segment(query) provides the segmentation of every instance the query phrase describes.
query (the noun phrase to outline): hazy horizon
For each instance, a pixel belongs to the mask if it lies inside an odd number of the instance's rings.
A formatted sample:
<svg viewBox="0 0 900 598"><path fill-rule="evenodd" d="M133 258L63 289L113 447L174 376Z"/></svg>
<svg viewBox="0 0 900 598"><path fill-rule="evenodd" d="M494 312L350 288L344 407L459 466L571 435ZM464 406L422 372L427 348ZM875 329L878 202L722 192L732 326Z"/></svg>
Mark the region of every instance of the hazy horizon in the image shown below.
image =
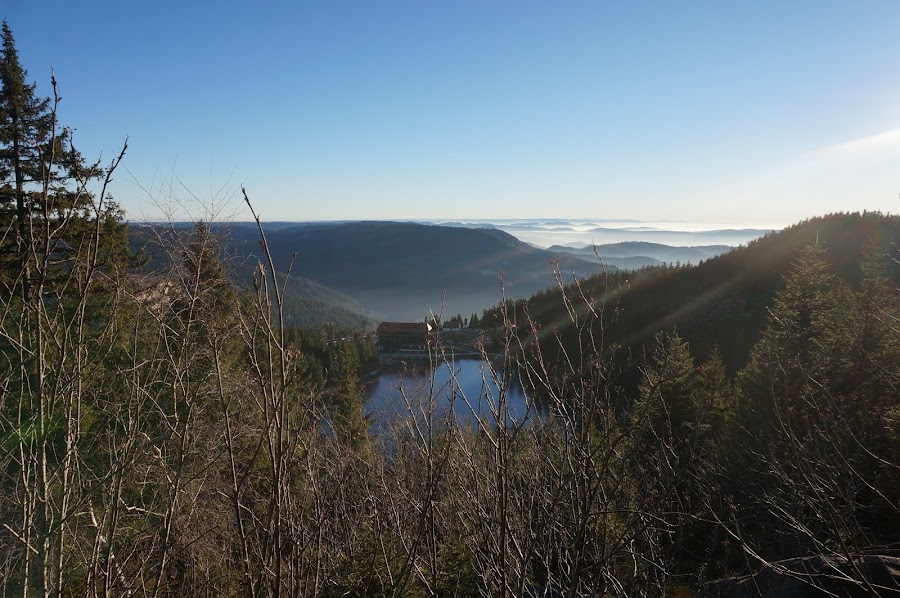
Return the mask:
<svg viewBox="0 0 900 598"><path fill-rule="evenodd" d="M293 225L314 224L339 224L361 222L398 222L469 228L493 228L510 234L521 241L544 248L556 245L599 245L635 241L655 243L677 247L723 245L734 247L744 244L774 230L780 230L783 226L739 225L723 223L679 222L597 219L516 218L512 219L464 219L460 220L386 219L298 220L294 221L273 219L262 221L264 227L279 229ZM248 224L252 221L221 221L222 224L237 223ZM180 224L189 225L192 221L184 220Z"/></svg>

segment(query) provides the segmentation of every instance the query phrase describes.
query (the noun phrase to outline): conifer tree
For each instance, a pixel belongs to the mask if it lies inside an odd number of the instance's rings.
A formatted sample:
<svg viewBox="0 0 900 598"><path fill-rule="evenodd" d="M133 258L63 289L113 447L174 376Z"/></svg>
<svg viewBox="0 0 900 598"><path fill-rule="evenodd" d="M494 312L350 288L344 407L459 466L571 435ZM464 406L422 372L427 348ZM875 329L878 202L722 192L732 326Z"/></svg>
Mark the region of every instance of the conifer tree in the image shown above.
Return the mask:
<svg viewBox="0 0 900 598"><path fill-rule="evenodd" d="M900 456L900 402L896 390L900 385L900 339L894 323L900 319L900 291L891 280L887 255L873 244L867 247L861 263L863 278L857 297L858 325L854 327L855 337L852 350L852 365L845 384L848 396L845 421L857 438L864 439L864 454L857 457L856 466L862 476L872 483L872 494L864 499L877 506L876 512L886 520L885 527L896 528L900 525Z"/></svg>
<svg viewBox="0 0 900 598"><path fill-rule="evenodd" d="M363 386L359 377L360 363L354 347L350 343L340 342L335 346L331 359L331 368L329 376L336 387L330 401L329 410L333 427L337 438L348 446L358 449L365 445L367 438L368 418L364 415L363 394Z"/></svg>
<svg viewBox="0 0 900 598"><path fill-rule="evenodd" d="M218 241L205 222L200 221L195 225L194 234L182 254L182 266L184 270L184 278L182 282L187 297L190 297L192 305L192 318L199 319L205 324L219 326L226 324L236 307L236 293L219 256L220 250Z"/></svg>
<svg viewBox="0 0 900 598"><path fill-rule="evenodd" d="M21 64L8 22L0 26L0 286L3 308L0 313L0 382L6 391L0 410L0 435L6 444L0 455L0 526L16 540L15 576L7 575L2 590L8 594L59 595L70 557L81 548L71 547L82 537L76 532L83 507L102 486L93 482L109 473L82 467L89 454L84 442L90 422L96 422L101 381L109 375L111 347L118 342L122 273L128 253L121 213L106 193L110 177L124 154L124 148L105 172L96 165L86 165L71 143L69 133L56 124L57 89L54 81L53 100L39 96ZM101 181L97 195L90 190L98 177Z"/></svg>
<svg viewBox="0 0 900 598"><path fill-rule="evenodd" d="M53 78L53 98L38 95L36 84L27 82L27 73L20 62L10 25L3 21L0 51L0 256L3 266L0 278L5 284L20 287L17 291L26 302L44 285L51 285L72 268L79 248L88 250L80 254L100 257L95 266L123 265L128 255L121 209L107 196L95 197L88 189L89 183L105 174L98 164L87 164L72 144L70 130L59 125L56 116L56 106L59 99ZM103 247L84 247L95 231L98 223L103 230Z"/></svg>
<svg viewBox="0 0 900 598"><path fill-rule="evenodd" d="M743 453L727 473L726 491L748 516L744 539L750 545L773 547L767 558L783 558L815 546L820 548L839 540L843 545L853 547L869 544L886 522L873 516L871 507L884 499L873 499L873 473L879 460L871 402L867 397L879 382L873 374L859 375L862 356L863 337L875 338L865 331L865 309L859 310L859 299L842 280L830 272L820 245L806 247L800 254L782 292L777 293L768 326L753 351L750 361L738 378L739 402L732 437ZM862 285L871 293L876 285L869 279Z"/></svg>
<svg viewBox="0 0 900 598"><path fill-rule="evenodd" d="M36 96L36 84L26 84L26 72L20 62L10 27L4 19L2 26L2 53L0 57L0 180L0 207L4 232L4 259L13 270L21 269L22 292L26 300L30 294L30 270L26 257L26 240L29 234L27 217L28 195L26 190L29 184L40 180L40 155L41 147L53 125L49 99ZM14 252L14 256L7 255Z"/></svg>
<svg viewBox="0 0 900 598"><path fill-rule="evenodd" d="M699 388L692 357L686 342L677 334L667 335L659 334L656 339L657 343L639 388L640 399L635 408L635 417L643 420L640 425L651 438L644 439L651 444L661 442L670 449L688 442L693 434L693 428L697 415L696 401Z"/></svg>
<svg viewBox="0 0 900 598"><path fill-rule="evenodd" d="M832 273L823 257L824 249L819 244L806 247L795 261L793 270L787 278L785 288L776 295L768 326L753 351L749 362L740 377L743 425L762 435L776 423L774 418L785 418L781 424L801 425L810 404L808 400L822 388L836 388L849 366L855 317L852 309L853 299L845 283Z"/></svg>

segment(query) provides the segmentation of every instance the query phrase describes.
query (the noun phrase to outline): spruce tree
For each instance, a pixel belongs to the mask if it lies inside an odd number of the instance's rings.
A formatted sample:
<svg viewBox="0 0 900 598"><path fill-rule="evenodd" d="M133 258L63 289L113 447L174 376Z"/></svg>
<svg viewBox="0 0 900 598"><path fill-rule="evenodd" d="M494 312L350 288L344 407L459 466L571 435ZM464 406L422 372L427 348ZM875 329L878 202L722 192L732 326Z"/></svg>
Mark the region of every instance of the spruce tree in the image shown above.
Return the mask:
<svg viewBox="0 0 900 598"><path fill-rule="evenodd" d="M21 270L16 273L22 277L22 291L27 300L30 286L30 274L26 258L27 218L27 184L39 180L39 146L52 126L49 98L39 98L36 94L36 84L26 84L26 72L20 62L10 27L4 19L2 26L2 53L0 57L0 182L0 211L4 233L3 255L5 264L4 275L10 270Z"/></svg>
<svg viewBox="0 0 900 598"><path fill-rule="evenodd" d="M339 342L333 349L331 357L331 369L328 375L335 386L334 391L330 398L329 411L334 432L338 440L355 449L361 449L368 439L367 430L369 422L364 412L364 388L359 377L360 363L353 346L345 342Z"/></svg>
<svg viewBox="0 0 900 598"><path fill-rule="evenodd" d="M195 226L193 236L182 253L183 280L181 282L185 296L189 298L192 311L191 317L202 321L205 325L219 327L226 326L235 312L237 299L235 290L220 259L220 248L218 240L205 222L200 221Z"/></svg>
<svg viewBox="0 0 900 598"><path fill-rule="evenodd" d="M768 325L752 353L749 363L738 379L742 401L741 424L761 438L767 438L770 432L784 425L803 427L809 410L821 408L822 390L840 391L851 364L852 331L857 328L857 316L852 307L853 297L845 282L829 271L821 244L807 246L800 252L786 281L785 288L776 294Z"/></svg>
<svg viewBox="0 0 900 598"><path fill-rule="evenodd" d="M634 407L632 415L636 441L641 447L642 452L664 450L679 457L684 450L688 450L696 432L695 428L698 418L699 380L688 345L676 332L670 335L659 333L656 339L656 346L643 373L643 378L639 387L639 399Z"/></svg>
<svg viewBox="0 0 900 598"><path fill-rule="evenodd" d="M69 133L56 123L56 85L52 99L40 97L21 65L9 24L4 21L0 30L0 309L0 378L5 392L0 411L0 436L5 442L0 461L0 524L22 540L14 576L0 584L6 594L60 595L71 556L81 550L77 531L83 506L96 498L109 471L98 470L89 447L93 423L102 428L103 383L117 377L113 348L121 340L123 283L120 266L125 266L128 252L121 212L105 193L110 177L124 150L105 172L96 165L87 165L71 144ZM97 177L103 177L99 194L90 191Z"/></svg>
<svg viewBox="0 0 900 598"><path fill-rule="evenodd" d="M54 95L52 99L38 94L36 84L27 82L27 73L21 64L9 23L3 21L0 49L0 259L3 265L0 280L9 287L20 286L16 291L28 303L35 292L44 292L34 288L53 284L58 277L67 275L76 264L74 256L82 249L82 256L100 257L96 265L107 266L124 264L128 255L121 209L107 197L95 197L88 189L90 182L103 176L104 172L97 164L87 164L72 144L69 130L60 126L56 118L57 93L54 79ZM86 248L83 243L94 235L98 221L103 233L104 247Z"/></svg>
<svg viewBox="0 0 900 598"><path fill-rule="evenodd" d="M783 290L777 293L767 328L753 350L750 361L738 378L738 400L731 440L740 448L727 475L726 490L751 522L743 527L746 544L768 550L762 556L777 559L840 544L852 551L869 545L887 526L885 517L893 517L896 525L896 509L887 502L872 488L882 461L877 407L883 396L896 397L895 389L886 395L878 389L880 381L871 365L881 349L876 325L881 282L869 263L861 296L830 270L820 245L806 247L797 258Z"/></svg>

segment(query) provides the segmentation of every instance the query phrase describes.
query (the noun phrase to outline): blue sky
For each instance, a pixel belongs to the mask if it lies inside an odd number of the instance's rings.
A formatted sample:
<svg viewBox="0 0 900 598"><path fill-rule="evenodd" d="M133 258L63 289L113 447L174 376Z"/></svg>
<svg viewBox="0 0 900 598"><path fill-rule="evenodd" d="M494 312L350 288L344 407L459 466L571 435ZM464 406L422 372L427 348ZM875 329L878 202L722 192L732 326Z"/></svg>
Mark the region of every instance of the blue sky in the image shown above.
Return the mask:
<svg viewBox="0 0 900 598"><path fill-rule="evenodd" d="M625 218L778 225L830 211L872 209L897 212L900 183L900 1L676 2L393 0L297 2L41 2L2 0L2 14L12 27L23 62L42 92L49 93L49 72L54 69L62 91L61 121L77 129L76 140L85 155L111 157L128 135L130 150L112 191L133 218L158 218L158 204L165 204L180 217L200 217L209 206L226 203L225 213L241 209L234 192L244 183L261 215L268 220L395 218Z"/></svg>

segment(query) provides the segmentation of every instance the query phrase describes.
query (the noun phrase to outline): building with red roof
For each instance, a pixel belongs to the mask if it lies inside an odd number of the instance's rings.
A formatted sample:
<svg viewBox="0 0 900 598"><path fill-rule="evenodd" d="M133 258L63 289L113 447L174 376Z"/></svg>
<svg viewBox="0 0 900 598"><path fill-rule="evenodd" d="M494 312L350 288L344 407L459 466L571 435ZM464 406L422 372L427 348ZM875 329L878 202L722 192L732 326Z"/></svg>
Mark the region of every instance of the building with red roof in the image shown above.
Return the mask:
<svg viewBox="0 0 900 598"><path fill-rule="evenodd" d="M388 352L396 352L402 349L426 351L431 341L432 326L424 322L382 322L377 329L378 345L381 351Z"/></svg>

